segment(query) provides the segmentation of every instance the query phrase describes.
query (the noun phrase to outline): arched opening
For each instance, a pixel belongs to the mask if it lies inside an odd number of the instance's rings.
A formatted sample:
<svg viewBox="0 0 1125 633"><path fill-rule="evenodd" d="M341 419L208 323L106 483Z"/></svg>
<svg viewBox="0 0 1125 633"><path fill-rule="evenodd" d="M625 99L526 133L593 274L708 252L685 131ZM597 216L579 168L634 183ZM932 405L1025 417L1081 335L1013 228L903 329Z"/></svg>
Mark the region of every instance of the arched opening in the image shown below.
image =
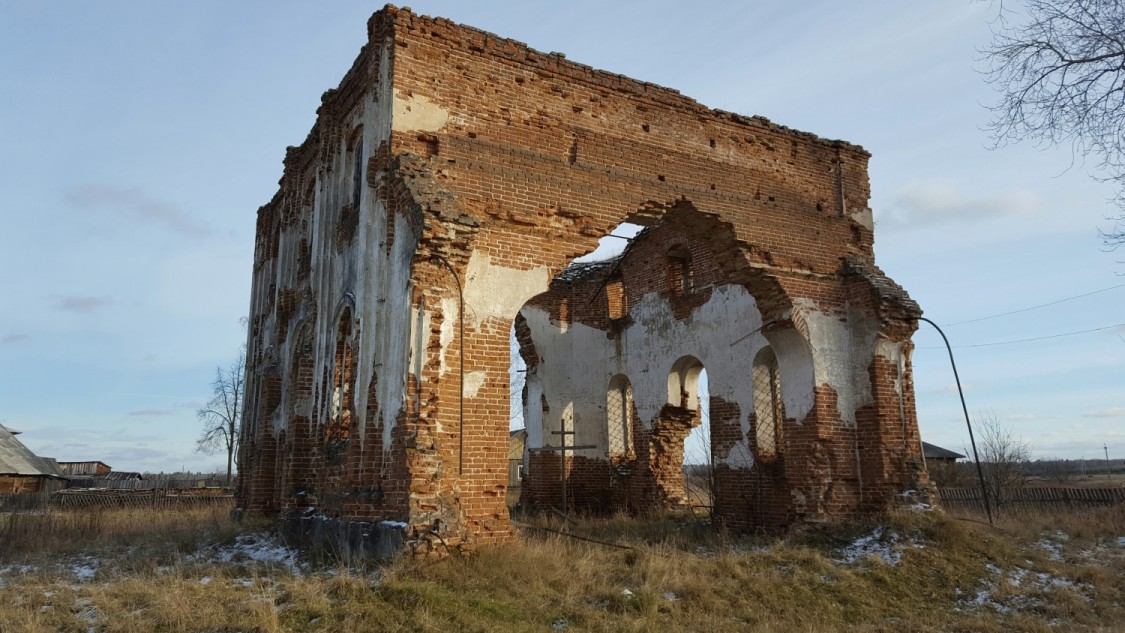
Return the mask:
<svg viewBox="0 0 1125 633"><path fill-rule="evenodd" d="M628 304L623 282L620 275L616 275L607 281L605 288L606 308L607 316L610 321L617 321L625 318L628 312Z"/></svg>
<svg viewBox="0 0 1125 633"><path fill-rule="evenodd" d="M635 459L633 389L628 378L613 370L610 360L619 352L608 332L608 323L625 318L628 308L625 288L618 269L621 254L641 227L624 223L600 240L600 248L575 259L553 278L543 292L528 299L514 318L509 333L510 357L510 441L508 499L510 505L518 499L541 508L607 510L622 502L630 460ZM524 440L523 468L515 461L518 437Z"/></svg>
<svg viewBox="0 0 1125 633"><path fill-rule="evenodd" d="M607 455L612 459L628 459L634 455L633 439L634 435L633 389L629 379L621 373L611 378L607 392Z"/></svg>
<svg viewBox="0 0 1125 633"><path fill-rule="evenodd" d="M518 313L510 328L509 337L510 364L509 369L510 388L509 397L510 410L509 417L508 471L506 503L509 508L513 508L521 502L523 491L523 483L528 467L528 437L529 421L539 423L538 416L529 416L527 407L532 395L528 380L529 360L533 370L537 360L534 356L534 346L526 319Z"/></svg>
<svg viewBox="0 0 1125 633"><path fill-rule="evenodd" d="M354 346L352 344L352 314L350 306L345 306L338 321L329 394L329 415L323 433L324 458L329 465L342 463L349 441L351 424L354 416L354 388L356 363Z"/></svg>
<svg viewBox="0 0 1125 633"><path fill-rule="evenodd" d="M363 129L361 125L353 133L348 145L348 163L351 169L350 178L350 202L353 209L358 209L360 205L364 179L363 168L364 157L363 138Z"/></svg>
<svg viewBox="0 0 1125 633"><path fill-rule="evenodd" d="M694 396L696 414L693 427L684 440L683 471L685 493L694 512L710 512L714 505L714 463L713 440L710 411L709 383L706 369L701 366L695 383Z"/></svg>
<svg viewBox="0 0 1125 633"><path fill-rule="evenodd" d="M666 271L668 286L673 296L686 296L692 292L692 281L693 277L691 252L685 247L681 245L671 248L668 252L666 258Z"/></svg>
<svg viewBox="0 0 1125 633"><path fill-rule="evenodd" d="M704 369L703 363L693 356L684 356L675 362L668 376L668 404L677 407L693 411L699 411L699 397L698 384Z"/></svg>
<svg viewBox="0 0 1125 633"><path fill-rule="evenodd" d="M776 458L780 451L781 422L784 418L784 408L782 400L780 372L777 358L771 346L766 346L759 351L755 357L752 368L752 388L754 411L754 430L757 458L767 462Z"/></svg>

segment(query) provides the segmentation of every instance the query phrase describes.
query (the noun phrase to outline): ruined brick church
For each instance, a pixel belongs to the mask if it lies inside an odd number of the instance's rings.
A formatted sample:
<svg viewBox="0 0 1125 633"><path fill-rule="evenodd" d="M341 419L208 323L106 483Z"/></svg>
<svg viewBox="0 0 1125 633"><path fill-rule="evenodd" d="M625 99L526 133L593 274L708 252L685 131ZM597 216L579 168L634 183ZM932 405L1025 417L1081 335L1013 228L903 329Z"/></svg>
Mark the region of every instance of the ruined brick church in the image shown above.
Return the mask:
<svg viewBox="0 0 1125 633"><path fill-rule="evenodd" d="M708 424L715 518L732 529L781 526L880 511L903 491L928 486L917 427L910 356L919 307L875 265L866 153L861 147L704 106L669 89L594 69L479 30L388 6L369 19L367 43L337 88L324 93L316 122L302 145L288 148L278 194L258 211L238 500L247 511L319 524L357 548L377 527L468 546L509 540L513 534L507 507L509 421L521 406L528 433L523 500L536 506L638 512L684 504L684 440L695 426ZM574 263L624 222L645 227L607 261ZM512 340L527 372L512 399ZM707 416L697 387L706 371Z"/></svg>

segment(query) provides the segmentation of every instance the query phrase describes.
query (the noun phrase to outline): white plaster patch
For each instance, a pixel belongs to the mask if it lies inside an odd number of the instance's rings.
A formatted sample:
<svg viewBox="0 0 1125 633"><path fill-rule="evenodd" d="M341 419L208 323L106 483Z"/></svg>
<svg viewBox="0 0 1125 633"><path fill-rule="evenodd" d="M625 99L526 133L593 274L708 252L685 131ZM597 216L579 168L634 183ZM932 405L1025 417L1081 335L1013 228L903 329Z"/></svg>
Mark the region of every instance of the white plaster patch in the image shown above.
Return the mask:
<svg viewBox="0 0 1125 633"><path fill-rule="evenodd" d="M465 398L475 398L479 390L487 381L487 372L483 371L476 371L465 374L464 379Z"/></svg>
<svg viewBox="0 0 1125 633"><path fill-rule="evenodd" d="M724 465L733 468L749 469L754 466L755 460L749 448L747 440L743 437L730 448L729 452L725 455L720 455L716 454L712 455L712 460L713 466Z"/></svg>
<svg viewBox="0 0 1125 633"><path fill-rule="evenodd" d="M574 451L576 455L588 457L604 457L607 448L606 423L582 424L582 420L605 420L604 410L609 381L614 373L606 363L613 351L613 345L603 331L580 323L573 323L565 335L561 335L559 324L551 319L549 312L527 305L520 312L525 318L540 358L540 365L527 377L528 397L525 406L525 424L528 431L528 446L532 448L558 444L558 436L551 433L558 431L561 420L568 429L577 432L566 441L571 445L595 445L599 448ZM543 415L541 401L543 394L547 397L548 412ZM571 371L576 367L582 367L581 371Z"/></svg>
<svg viewBox="0 0 1125 633"><path fill-rule="evenodd" d="M472 251L465 275L463 296L466 304L466 324L476 327L487 318L511 319L528 300L547 289L550 282L550 273L546 265L529 270L522 270L493 265L489 255L480 251Z"/></svg>
<svg viewBox="0 0 1125 633"><path fill-rule="evenodd" d="M790 329L771 333L766 337L776 356L782 384L781 395L786 416L801 422L812 409L815 399L814 388L814 365L809 344L798 331Z"/></svg>
<svg viewBox="0 0 1125 633"><path fill-rule="evenodd" d="M409 94L404 96L400 91L395 91L393 102L393 110L392 129L397 132L418 131L435 132L443 128L449 120L449 111L422 95Z"/></svg>
<svg viewBox="0 0 1125 633"><path fill-rule="evenodd" d="M851 219L862 226L873 232L874 229L873 211L869 208L863 208L849 214Z"/></svg>
<svg viewBox="0 0 1125 633"><path fill-rule="evenodd" d="M446 362L446 353L454 339L459 323L460 316L458 312L459 308L456 297L441 298L440 306L443 317L439 338L440 347L438 351L439 357L440 375L444 375L450 369ZM428 333L424 338L428 338Z"/></svg>
<svg viewBox="0 0 1125 633"><path fill-rule="evenodd" d="M525 306L521 312L527 320L541 363L528 378L529 396L525 412L531 447L541 446L534 440L554 444L550 432L557 431L561 415L570 407L576 420L574 444L593 444L599 447L580 454L602 458L608 448L606 401L609 382L614 375L623 374L632 386L638 426L649 427L669 398L669 374L677 360L689 355L699 359L707 370L710 397L739 405L741 437L725 454L714 455L715 463L747 469L755 462L747 440L753 401L750 371L754 356L768 341L759 331L762 321L754 298L740 285L715 286L708 302L694 311L688 320L676 320L667 301L653 293L641 298L629 309L633 323L621 333L619 357L613 340L602 330L574 322L564 334L544 310ZM770 335L782 369L783 395L788 416L802 419L811 409L813 397L813 370L807 343L794 331L790 340L784 332ZM547 394L550 414L540 416L539 392Z"/></svg>
<svg viewBox="0 0 1125 633"><path fill-rule="evenodd" d="M901 341L897 343L880 337L876 344L875 354L880 357L883 358L896 365L897 371L895 378L893 382L895 391L901 401L902 395L902 378L905 373L905 356L903 352L904 345Z"/></svg>
<svg viewBox="0 0 1125 633"><path fill-rule="evenodd" d="M855 411L873 402L868 370L875 353L879 325L877 320L863 317L858 313L852 312L845 318L839 314L822 311L814 301L807 299L800 299L795 302L795 308L801 312L808 327L817 384L825 384L833 389L837 397L837 408L842 419L854 426L856 422Z"/></svg>

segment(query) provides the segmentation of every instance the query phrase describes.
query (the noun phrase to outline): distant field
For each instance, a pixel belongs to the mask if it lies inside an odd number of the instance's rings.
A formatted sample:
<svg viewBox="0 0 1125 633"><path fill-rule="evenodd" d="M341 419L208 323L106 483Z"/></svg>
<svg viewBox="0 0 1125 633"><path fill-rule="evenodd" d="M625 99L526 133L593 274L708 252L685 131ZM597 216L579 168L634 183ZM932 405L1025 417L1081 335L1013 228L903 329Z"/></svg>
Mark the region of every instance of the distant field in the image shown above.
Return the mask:
<svg viewBox="0 0 1125 633"><path fill-rule="evenodd" d="M1125 473L1119 474L1083 475L1076 475L1061 482L1056 479L1044 477L1029 477L1025 485L1028 487L1093 488L1125 487Z"/></svg>
<svg viewBox="0 0 1125 633"><path fill-rule="evenodd" d="M1029 513L1002 517L998 528L932 511L905 511L856 525L825 526L777 535L731 535L690 517L663 516L644 521L621 517L581 520L565 528L585 541L558 534L565 526L549 517L525 517L521 542L447 559L401 560L391 566L355 568L315 565L276 540L265 523L235 526L226 519L226 508L207 507L147 512L124 510L0 516L0 632L282 631L1121 631L1125 622L1125 507L1059 514Z"/></svg>

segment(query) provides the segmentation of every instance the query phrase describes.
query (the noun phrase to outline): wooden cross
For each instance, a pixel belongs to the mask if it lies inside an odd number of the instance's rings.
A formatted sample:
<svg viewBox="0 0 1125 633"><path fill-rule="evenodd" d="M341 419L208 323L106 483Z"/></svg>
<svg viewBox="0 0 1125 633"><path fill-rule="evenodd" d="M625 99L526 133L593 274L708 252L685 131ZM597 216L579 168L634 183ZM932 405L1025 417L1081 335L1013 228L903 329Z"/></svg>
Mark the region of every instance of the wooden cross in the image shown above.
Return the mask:
<svg viewBox="0 0 1125 633"><path fill-rule="evenodd" d="M560 426L558 431L552 431L551 434L560 436L560 441L561 445L556 447L550 446L546 446L539 448L531 448L528 452L551 452L560 454L561 471L562 475L561 481L562 485L562 512L565 516L568 512L567 487L567 476L566 459L568 451L580 450L597 448L597 445L567 445L567 440L568 436L574 436L575 432L566 430L566 421L564 417L560 417Z"/></svg>

